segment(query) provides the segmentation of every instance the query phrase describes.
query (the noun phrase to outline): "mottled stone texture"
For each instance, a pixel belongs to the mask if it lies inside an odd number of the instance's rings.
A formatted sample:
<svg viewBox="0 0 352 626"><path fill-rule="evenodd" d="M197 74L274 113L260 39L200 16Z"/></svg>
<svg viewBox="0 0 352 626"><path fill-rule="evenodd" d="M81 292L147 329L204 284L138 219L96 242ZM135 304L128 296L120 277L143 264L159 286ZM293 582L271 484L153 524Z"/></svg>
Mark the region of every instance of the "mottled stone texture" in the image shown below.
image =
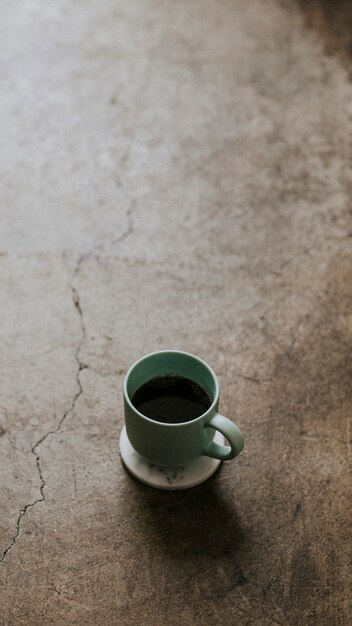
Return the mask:
<svg viewBox="0 0 352 626"><path fill-rule="evenodd" d="M1 223L0 240L1 327L0 480L0 626L100 626L295 625L344 626L351 623L351 455L352 231L351 216L352 160L351 9L348 1L242 0L51 0L2 0L0 8L2 83L0 102ZM125 369L145 352L170 347L191 351L210 361L220 378L222 412L239 422L247 445L238 460L225 464L210 482L184 493L162 493L140 485L126 474L118 457L118 438L123 422L121 388Z"/></svg>

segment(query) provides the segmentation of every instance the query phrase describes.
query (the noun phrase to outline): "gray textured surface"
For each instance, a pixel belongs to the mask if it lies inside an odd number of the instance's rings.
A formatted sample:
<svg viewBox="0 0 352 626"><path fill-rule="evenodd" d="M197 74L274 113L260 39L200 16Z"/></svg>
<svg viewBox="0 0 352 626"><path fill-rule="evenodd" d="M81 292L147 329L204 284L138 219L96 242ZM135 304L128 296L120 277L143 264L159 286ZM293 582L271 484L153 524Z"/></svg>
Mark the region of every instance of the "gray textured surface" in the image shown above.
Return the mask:
<svg viewBox="0 0 352 626"><path fill-rule="evenodd" d="M86 625L315 624L330 626L351 624L351 401L352 279L351 168L352 96L350 54L351 10L346 2L214 1L43 2L14 0L1 2L1 200L0 262L1 306L0 519L0 624L6 626ZM237 420L246 438L246 449L237 461L226 464L208 483L186 493L159 493L139 484L125 473L118 458L118 438L123 423L121 389L124 371L136 358L151 350L170 347L192 351L210 362L220 377L222 412Z"/></svg>

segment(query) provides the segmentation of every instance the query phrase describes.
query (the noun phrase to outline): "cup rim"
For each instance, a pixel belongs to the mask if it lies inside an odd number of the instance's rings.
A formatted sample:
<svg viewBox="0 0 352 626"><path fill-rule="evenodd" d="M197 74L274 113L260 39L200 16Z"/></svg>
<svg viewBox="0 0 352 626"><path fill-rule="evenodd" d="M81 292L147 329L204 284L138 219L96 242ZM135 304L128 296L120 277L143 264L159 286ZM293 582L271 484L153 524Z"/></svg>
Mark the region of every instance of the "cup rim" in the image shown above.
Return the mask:
<svg viewBox="0 0 352 626"><path fill-rule="evenodd" d="M128 370L125 376L123 390L125 400L133 411L148 422L166 427L184 427L187 425L193 424L204 419L205 416L212 413L219 399L219 385L217 377L214 371L208 363L199 357L191 353L179 350L171 349L173 350L160 350L149 353L145 355L133 363ZM132 403L127 390L128 378L137 365L151 357L158 354L169 354L171 353L175 353L190 357L198 362L209 371L215 384L215 391L214 398L209 408L202 414L192 420L186 422L176 423L167 423L154 420L140 412Z"/></svg>

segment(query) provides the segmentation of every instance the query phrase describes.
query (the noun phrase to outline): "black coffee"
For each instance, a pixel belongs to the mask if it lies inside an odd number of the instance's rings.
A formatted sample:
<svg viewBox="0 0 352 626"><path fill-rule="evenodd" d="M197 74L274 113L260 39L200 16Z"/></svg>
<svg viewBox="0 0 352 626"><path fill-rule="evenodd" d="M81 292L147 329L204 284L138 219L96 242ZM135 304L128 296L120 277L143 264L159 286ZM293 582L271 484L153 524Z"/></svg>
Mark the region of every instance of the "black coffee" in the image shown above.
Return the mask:
<svg viewBox="0 0 352 626"><path fill-rule="evenodd" d="M157 377L143 384L134 394L132 398L133 405L143 414L153 420L166 423L180 423L190 421L205 413L211 404L211 399L201 386L194 382L186 378L174 375L169 375L161 377Z"/></svg>

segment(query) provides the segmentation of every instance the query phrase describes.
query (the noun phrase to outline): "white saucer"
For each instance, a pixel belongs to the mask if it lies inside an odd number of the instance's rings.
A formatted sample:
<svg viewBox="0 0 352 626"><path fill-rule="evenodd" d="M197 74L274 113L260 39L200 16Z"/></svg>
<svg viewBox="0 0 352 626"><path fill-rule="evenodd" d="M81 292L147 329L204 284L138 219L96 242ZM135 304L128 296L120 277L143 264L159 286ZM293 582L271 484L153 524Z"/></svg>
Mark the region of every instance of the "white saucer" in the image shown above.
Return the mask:
<svg viewBox="0 0 352 626"><path fill-rule="evenodd" d="M124 465L132 475L143 483L152 487L165 490L178 490L190 488L200 484L209 478L217 469L222 461L204 456L198 457L182 467L172 467L170 468L157 466L151 463L134 450L129 440L124 425L120 437L120 454ZM219 431L215 431L214 441L219 444L224 444L224 437Z"/></svg>

